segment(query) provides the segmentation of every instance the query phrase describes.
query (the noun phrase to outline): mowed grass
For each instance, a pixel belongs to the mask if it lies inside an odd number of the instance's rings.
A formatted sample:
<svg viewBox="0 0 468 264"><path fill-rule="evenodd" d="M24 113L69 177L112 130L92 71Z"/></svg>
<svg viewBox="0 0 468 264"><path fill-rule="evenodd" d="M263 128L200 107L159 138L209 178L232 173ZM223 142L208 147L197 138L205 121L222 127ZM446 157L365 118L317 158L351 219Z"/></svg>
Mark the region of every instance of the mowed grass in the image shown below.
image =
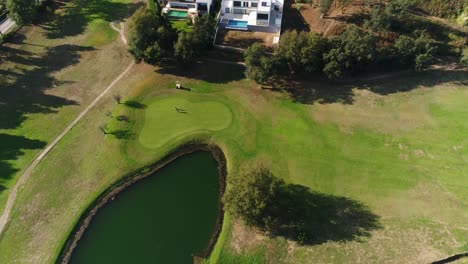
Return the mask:
<svg viewBox="0 0 468 264"><path fill-rule="evenodd" d="M252 82L239 77L242 67L219 64L200 64L185 75L155 72L153 67L139 64L113 91L124 95L124 101L139 103L115 104L110 95L67 135L33 174L19 195L6 231L0 239L0 262L52 263L80 215L93 200L111 184L127 173L157 160L181 144L194 140L213 142L223 148L227 157L229 173L235 173L243 163L261 162L270 167L274 174L290 183L300 184L320 193L347 198L361 203L377 216L381 228L370 230L370 236L341 242L339 234L328 234L331 240L322 243L302 245L281 237L269 237L248 228L228 216L210 263L391 263L403 261L407 263L428 263L466 250L468 241L467 168L467 126L468 112L464 104L468 99L465 72L432 72L405 76L391 85L396 89L411 85L409 90L388 92L388 81L369 83L366 88L356 86L350 92L353 98L352 103L303 104L294 102L285 94L261 90ZM176 82L192 88L191 92L173 89ZM97 128L106 123L111 133L104 135ZM188 114L177 113L174 106L186 109ZM112 111L111 117L102 114L108 110Z"/></svg>
<svg viewBox="0 0 468 264"><path fill-rule="evenodd" d="M145 112L145 122L142 130L139 136L139 141L144 147L151 148L155 148L159 147L166 142L185 135L194 134L198 132L211 132L220 130L227 127L230 123L232 118L230 110L222 103L215 101L197 101L193 102L180 98L165 98L167 99L158 100L150 104Z"/></svg>

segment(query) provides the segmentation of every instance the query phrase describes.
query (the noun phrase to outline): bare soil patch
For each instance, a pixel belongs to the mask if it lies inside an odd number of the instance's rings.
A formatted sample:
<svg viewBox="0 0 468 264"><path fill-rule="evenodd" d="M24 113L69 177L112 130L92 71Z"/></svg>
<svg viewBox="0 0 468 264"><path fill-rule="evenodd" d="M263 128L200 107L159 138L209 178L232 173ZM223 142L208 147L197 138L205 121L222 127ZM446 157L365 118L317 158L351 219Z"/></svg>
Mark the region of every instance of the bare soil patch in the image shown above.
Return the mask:
<svg viewBox="0 0 468 264"><path fill-rule="evenodd" d="M273 45L273 38L278 35L276 33L256 32L241 31L227 30L219 30L216 39L216 44L233 47L246 49L250 46L255 43L260 43L267 48L271 48Z"/></svg>

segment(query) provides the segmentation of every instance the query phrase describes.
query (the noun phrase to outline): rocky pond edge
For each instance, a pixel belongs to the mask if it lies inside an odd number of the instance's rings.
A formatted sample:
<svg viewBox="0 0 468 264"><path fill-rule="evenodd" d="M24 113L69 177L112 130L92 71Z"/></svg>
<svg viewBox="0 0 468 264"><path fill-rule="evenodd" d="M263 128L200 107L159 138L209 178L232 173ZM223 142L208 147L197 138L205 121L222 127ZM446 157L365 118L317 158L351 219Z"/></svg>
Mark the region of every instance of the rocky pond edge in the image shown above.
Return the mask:
<svg viewBox="0 0 468 264"><path fill-rule="evenodd" d="M68 264L73 252L82 236L90 224L97 212L117 195L137 182L152 175L173 161L183 156L199 151L209 151L218 164L218 172L220 184L220 188L218 198L218 212L214 231L206 248L201 252L193 252L193 263L200 263L211 254L221 232L224 219L224 213L222 199L226 186L226 178L227 174L226 159L224 153L220 147L211 143L200 143L189 142L178 147L170 152L153 164L148 165L128 174L117 181L108 188L100 195L91 204L80 217L77 223L69 235L58 256L55 263Z"/></svg>

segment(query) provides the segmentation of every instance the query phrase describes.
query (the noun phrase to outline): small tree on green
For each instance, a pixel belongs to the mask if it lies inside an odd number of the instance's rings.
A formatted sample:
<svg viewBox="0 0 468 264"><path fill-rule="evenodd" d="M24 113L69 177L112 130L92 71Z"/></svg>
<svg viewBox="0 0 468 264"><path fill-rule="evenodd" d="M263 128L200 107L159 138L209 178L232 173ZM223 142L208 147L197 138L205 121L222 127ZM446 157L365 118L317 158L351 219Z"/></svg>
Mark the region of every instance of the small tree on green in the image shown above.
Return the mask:
<svg viewBox="0 0 468 264"><path fill-rule="evenodd" d="M244 220L247 225L261 227L267 226L272 220L272 216L275 216L278 209L276 201L285 185L284 181L275 177L269 170L262 166L258 167L241 169L240 172L228 178L228 183L226 191L223 197L224 209L229 213Z"/></svg>

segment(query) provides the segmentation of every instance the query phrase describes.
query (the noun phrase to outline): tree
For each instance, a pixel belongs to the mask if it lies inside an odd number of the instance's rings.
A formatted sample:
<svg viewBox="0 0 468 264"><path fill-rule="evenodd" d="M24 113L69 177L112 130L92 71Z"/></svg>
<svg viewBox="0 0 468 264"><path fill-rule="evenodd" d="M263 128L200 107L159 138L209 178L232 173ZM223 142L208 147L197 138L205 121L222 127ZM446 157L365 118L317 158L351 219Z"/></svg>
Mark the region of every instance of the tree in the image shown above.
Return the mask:
<svg viewBox="0 0 468 264"><path fill-rule="evenodd" d="M400 62L404 65L412 64L414 60L415 48L415 46L414 39L408 36L402 35L395 42L394 47L396 48L397 52Z"/></svg>
<svg viewBox="0 0 468 264"><path fill-rule="evenodd" d="M20 25L28 24L31 23L35 16L37 8L38 1L36 0L7 0L6 5L6 7L9 13L9 17L14 20L14 21Z"/></svg>
<svg viewBox="0 0 468 264"><path fill-rule="evenodd" d="M178 40L175 46L175 55L180 65L185 65L191 62L202 55L202 54L212 46L212 38L214 34L215 30L215 22L214 18L208 15L203 15L195 20L193 31L189 32L183 32L179 34Z"/></svg>
<svg viewBox="0 0 468 264"><path fill-rule="evenodd" d="M285 63L289 66L291 73L306 72L317 72L323 68L323 58L322 54L325 52L327 45L326 39L314 33L300 32L295 31L287 31L282 34L279 44L275 50L274 55L279 60Z"/></svg>
<svg viewBox="0 0 468 264"><path fill-rule="evenodd" d="M433 58L430 54L424 53L425 54L420 54L416 56L415 61L415 69L420 70L427 68L432 63L433 59Z"/></svg>
<svg viewBox="0 0 468 264"><path fill-rule="evenodd" d="M256 167L252 169L243 168L239 173L228 178L228 185L223 198L224 207L226 211L235 216L242 218L246 224L252 226L264 227L269 224L273 216L277 215L278 208L277 199L285 185L284 181L281 180L272 175L269 170L263 167Z"/></svg>
<svg viewBox="0 0 468 264"><path fill-rule="evenodd" d="M191 62L198 56L197 51L197 49L192 32L186 33L188 32L181 32L179 35L178 40L175 46L175 56L180 65L185 65Z"/></svg>
<svg viewBox="0 0 468 264"><path fill-rule="evenodd" d="M461 55L460 62L462 65L467 66L468 66L468 48L465 48L462 53Z"/></svg>
<svg viewBox="0 0 468 264"><path fill-rule="evenodd" d="M143 7L142 6L135 14L130 26L129 47L129 51L138 63L143 60L150 64L157 65L165 61L173 56L173 50L177 35L170 22L167 17L159 12L149 10Z"/></svg>
<svg viewBox="0 0 468 264"><path fill-rule="evenodd" d="M275 73L275 69L274 69L276 65L275 60L269 57L268 56L264 47L260 43L255 43L248 48L244 53L244 57L246 68L245 75L246 73L247 78L254 80L259 83L264 83L268 81Z"/></svg>
<svg viewBox="0 0 468 264"><path fill-rule="evenodd" d="M323 70L328 77L332 79L339 79L362 70L371 62L375 59L376 47L376 39L373 35L362 30L355 26L352 26L341 35L333 40L332 44L332 48L329 52L324 54L325 66Z"/></svg>
<svg viewBox="0 0 468 264"><path fill-rule="evenodd" d="M207 49L211 48L213 41L213 36L215 32L216 28L216 22L215 18L209 15L203 15L201 16L196 18L195 21L193 29L193 33L195 40L195 41L199 47L200 50L207 50Z"/></svg>
<svg viewBox="0 0 468 264"><path fill-rule="evenodd" d="M409 36L401 35L395 42L394 46L397 51L398 57L400 58L400 62L404 65L410 65L416 69L420 70L428 67L433 60L433 55L437 52L437 47L434 40L424 31L415 31L414 35L418 37L416 39Z"/></svg>
<svg viewBox="0 0 468 264"><path fill-rule="evenodd" d="M378 33L382 32L386 32L389 31L392 26L392 18L386 11L382 6L378 6L374 7L370 15L370 19L365 21L365 25L364 23L365 28Z"/></svg>

